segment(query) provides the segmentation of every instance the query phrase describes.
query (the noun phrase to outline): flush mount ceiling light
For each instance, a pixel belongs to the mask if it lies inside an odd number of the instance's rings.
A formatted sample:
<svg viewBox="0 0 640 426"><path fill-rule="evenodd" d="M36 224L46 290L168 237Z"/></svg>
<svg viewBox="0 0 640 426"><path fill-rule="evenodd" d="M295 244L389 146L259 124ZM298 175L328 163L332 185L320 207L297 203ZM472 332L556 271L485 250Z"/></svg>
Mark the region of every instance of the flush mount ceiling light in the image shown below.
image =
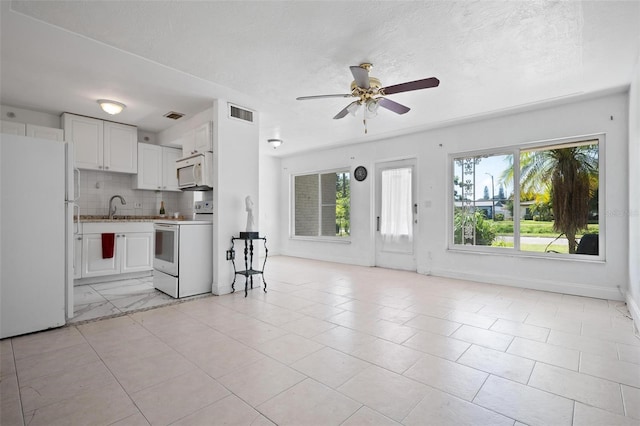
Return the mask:
<svg viewBox="0 0 640 426"><path fill-rule="evenodd" d="M268 143L275 149L280 146L283 142L281 139L268 139Z"/></svg>
<svg viewBox="0 0 640 426"><path fill-rule="evenodd" d="M127 106L124 104L119 102L103 99L97 101L100 106L102 110L109 114L114 115L118 114Z"/></svg>

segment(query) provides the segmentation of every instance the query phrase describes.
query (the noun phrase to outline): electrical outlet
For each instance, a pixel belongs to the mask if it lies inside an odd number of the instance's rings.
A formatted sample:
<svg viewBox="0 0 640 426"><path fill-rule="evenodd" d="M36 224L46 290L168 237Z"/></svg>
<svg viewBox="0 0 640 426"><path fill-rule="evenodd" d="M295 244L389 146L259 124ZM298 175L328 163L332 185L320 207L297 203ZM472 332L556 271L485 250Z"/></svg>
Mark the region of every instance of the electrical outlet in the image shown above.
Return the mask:
<svg viewBox="0 0 640 426"><path fill-rule="evenodd" d="M142 208L142 203L140 202L135 202L134 204L134 208Z"/></svg>
<svg viewBox="0 0 640 426"><path fill-rule="evenodd" d="M226 253L226 260L233 260L235 258L235 254L234 250L227 250Z"/></svg>

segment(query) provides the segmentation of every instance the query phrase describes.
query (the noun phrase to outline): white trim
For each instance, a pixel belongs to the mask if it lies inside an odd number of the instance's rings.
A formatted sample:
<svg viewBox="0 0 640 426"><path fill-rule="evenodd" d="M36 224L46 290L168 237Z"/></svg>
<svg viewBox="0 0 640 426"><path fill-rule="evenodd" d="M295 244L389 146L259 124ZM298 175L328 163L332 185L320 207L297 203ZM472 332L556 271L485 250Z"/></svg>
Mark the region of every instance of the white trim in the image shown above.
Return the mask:
<svg viewBox="0 0 640 426"><path fill-rule="evenodd" d="M346 237L342 237L316 236L296 236L294 235L289 237L290 240L303 241L323 242L332 243L347 244L351 244L350 236Z"/></svg>
<svg viewBox="0 0 640 426"><path fill-rule="evenodd" d="M552 280L540 280L528 278L520 279L516 281L513 277L506 277L502 275L484 274L479 274L475 272L468 273L451 270L437 269L431 271L430 275L485 283L502 285L506 287L514 287L566 294L583 296L609 300L623 301L624 299L616 287L604 287Z"/></svg>
<svg viewBox="0 0 640 426"><path fill-rule="evenodd" d="M342 237L336 236L325 236L321 235L315 236L300 236L295 234L295 178L299 176L317 175L318 179L319 191L318 196L319 218L321 226L322 216L322 196L321 175L326 174L333 173L337 174L345 172L349 174L350 191L349 204L349 210L351 210L351 188L353 173L350 166L345 166L319 171L309 171L289 174L289 202L290 206L289 223L289 240L296 240L323 241L333 241L338 240L350 243L351 235ZM351 221L351 216L348 220Z"/></svg>
<svg viewBox="0 0 640 426"><path fill-rule="evenodd" d="M634 299L630 296L628 292L626 294L626 301L627 307L632 317L634 322L634 326L636 330L640 330L640 307L636 303Z"/></svg>

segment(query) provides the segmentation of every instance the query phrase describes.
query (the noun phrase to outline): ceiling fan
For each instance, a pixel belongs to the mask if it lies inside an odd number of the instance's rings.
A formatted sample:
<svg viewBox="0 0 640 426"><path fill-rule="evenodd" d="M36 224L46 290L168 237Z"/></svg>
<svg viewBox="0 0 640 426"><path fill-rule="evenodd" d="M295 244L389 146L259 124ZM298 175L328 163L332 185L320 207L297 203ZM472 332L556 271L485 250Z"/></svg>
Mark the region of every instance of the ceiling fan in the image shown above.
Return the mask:
<svg viewBox="0 0 640 426"><path fill-rule="evenodd" d="M329 98L350 98L354 97L359 99L352 102L332 118L337 119L341 119L350 113L355 116L360 108L364 106L364 116L363 121L365 128L365 133L367 133L366 119L375 117L379 106L399 114L404 114L408 112L410 108L386 98L385 96L403 92L418 90L439 86L439 80L434 77L398 84L390 86L382 87L379 79L370 76L369 72L372 67L371 63L364 63L357 66L351 66L350 69L355 81L351 82L351 92L346 94L319 95L298 97L297 100L303 100Z"/></svg>

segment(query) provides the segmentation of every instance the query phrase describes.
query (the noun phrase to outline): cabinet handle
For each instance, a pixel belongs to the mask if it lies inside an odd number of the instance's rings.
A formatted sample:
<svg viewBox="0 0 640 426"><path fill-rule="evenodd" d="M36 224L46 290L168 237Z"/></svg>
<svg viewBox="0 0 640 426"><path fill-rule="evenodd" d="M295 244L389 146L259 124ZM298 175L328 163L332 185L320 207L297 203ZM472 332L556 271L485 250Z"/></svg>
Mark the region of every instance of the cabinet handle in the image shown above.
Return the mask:
<svg viewBox="0 0 640 426"><path fill-rule="evenodd" d="M98 168L101 169L104 167L101 165L99 165Z"/></svg>
<svg viewBox="0 0 640 426"><path fill-rule="evenodd" d="M158 185L157 189L161 189L160 185L159 187Z"/></svg>
<svg viewBox="0 0 640 426"><path fill-rule="evenodd" d="M105 170L106 168L108 171L109 167L110 166L105 166Z"/></svg>

